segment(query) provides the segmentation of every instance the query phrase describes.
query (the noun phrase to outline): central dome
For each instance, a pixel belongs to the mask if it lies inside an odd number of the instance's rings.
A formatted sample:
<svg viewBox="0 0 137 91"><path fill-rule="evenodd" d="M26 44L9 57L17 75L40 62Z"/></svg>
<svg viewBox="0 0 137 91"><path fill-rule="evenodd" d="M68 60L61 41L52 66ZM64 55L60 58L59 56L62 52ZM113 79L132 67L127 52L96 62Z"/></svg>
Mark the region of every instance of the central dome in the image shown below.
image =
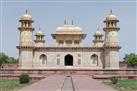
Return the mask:
<svg viewBox="0 0 137 91"><path fill-rule="evenodd" d="M73 25L65 25L61 27L57 27L56 30L57 31L79 31L83 30L79 27L77 27Z"/></svg>

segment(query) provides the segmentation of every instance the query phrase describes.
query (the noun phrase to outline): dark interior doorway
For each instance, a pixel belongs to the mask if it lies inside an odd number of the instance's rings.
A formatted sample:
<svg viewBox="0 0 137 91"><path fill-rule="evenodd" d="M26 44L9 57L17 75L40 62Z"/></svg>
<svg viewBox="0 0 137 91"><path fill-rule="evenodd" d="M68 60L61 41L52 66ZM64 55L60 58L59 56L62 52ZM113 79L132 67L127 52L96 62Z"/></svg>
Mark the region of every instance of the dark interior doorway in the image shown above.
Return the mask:
<svg viewBox="0 0 137 91"><path fill-rule="evenodd" d="M65 56L65 66L73 66L73 56L69 54Z"/></svg>

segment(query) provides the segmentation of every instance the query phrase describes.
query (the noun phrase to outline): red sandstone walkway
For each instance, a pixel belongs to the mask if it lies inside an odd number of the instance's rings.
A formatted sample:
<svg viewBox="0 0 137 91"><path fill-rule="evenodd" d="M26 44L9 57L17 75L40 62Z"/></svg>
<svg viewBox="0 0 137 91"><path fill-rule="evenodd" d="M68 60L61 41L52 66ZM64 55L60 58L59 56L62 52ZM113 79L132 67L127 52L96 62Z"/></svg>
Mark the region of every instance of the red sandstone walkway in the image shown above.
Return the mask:
<svg viewBox="0 0 137 91"><path fill-rule="evenodd" d="M81 76L72 76L74 87L75 91L118 91L116 90L115 90L112 88L96 80L91 78L90 76L85 76L79 75Z"/></svg>
<svg viewBox="0 0 137 91"><path fill-rule="evenodd" d="M93 79L89 76L75 75L72 76L72 79L66 77L62 75L52 75L54 76L50 76L44 79L29 86L25 87L18 91L117 91L113 89L111 87L107 86L100 82ZM74 89L70 88L74 86ZM73 84L71 84L72 82L73 80Z"/></svg>
<svg viewBox="0 0 137 91"><path fill-rule="evenodd" d="M65 78L65 76L59 75L52 75L54 76L50 76L44 79L33 84L29 86L27 86L23 88L20 90L18 91L62 91L60 90L63 82Z"/></svg>

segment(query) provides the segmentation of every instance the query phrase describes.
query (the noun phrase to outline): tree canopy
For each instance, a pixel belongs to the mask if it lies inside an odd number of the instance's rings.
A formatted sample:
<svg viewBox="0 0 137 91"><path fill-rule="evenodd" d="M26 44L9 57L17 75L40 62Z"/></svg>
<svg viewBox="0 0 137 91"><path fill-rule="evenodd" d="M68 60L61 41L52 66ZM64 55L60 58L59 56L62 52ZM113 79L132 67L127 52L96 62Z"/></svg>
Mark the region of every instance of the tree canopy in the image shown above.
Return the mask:
<svg viewBox="0 0 137 91"><path fill-rule="evenodd" d="M2 64L18 64L18 59L13 58L15 57L10 57L4 53L2 52L0 52L0 66L1 68Z"/></svg>
<svg viewBox="0 0 137 91"><path fill-rule="evenodd" d="M124 58L124 63L125 63L129 66L133 67L137 66L137 54L131 53L130 54L126 54Z"/></svg>

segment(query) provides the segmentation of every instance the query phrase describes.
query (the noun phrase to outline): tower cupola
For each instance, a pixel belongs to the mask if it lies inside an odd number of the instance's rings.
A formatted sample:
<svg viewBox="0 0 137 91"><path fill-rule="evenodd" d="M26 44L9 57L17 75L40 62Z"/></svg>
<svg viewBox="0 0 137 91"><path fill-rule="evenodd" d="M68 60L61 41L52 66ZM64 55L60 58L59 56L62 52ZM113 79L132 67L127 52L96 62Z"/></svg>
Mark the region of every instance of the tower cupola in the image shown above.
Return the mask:
<svg viewBox="0 0 137 91"><path fill-rule="evenodd" d="M96 46L102 46L103 44L103 38L102 40L103 35L101 31L98 29L97 30L93 36L94 36L94 41L93 39L94 46L98 47Z"/></svg>
<svg viewBox="0 0 137 91"><path fill-rule="evenodd" d="M21 26L24 27L32 27L32 23L34 22L32 17L29 13L28 15L28 11L26 10L25 14L22 15L19 21L20 23L21 21Z"/></svg>
<svg viewBox="0 0 137 91"><path fill-rule="evenodd" d="M118 21L117 16L112 13L112 10L111 10L109 15L107 15L105 21L104 19L104 23L106 23L106 27L110 28L115 27L117 27L117 22L119 22L119 19Z"/></svg>
<svg viewBox="0 0 137 91"><path fill-rule="evenodd" d="M36 37L35 41L34 39L35 43L35 46L41 47L42 46L43 47L45 42L44 37L45 35L44 34L40 29L39 27L39 31L37 31L35 35Z"/></svg>

